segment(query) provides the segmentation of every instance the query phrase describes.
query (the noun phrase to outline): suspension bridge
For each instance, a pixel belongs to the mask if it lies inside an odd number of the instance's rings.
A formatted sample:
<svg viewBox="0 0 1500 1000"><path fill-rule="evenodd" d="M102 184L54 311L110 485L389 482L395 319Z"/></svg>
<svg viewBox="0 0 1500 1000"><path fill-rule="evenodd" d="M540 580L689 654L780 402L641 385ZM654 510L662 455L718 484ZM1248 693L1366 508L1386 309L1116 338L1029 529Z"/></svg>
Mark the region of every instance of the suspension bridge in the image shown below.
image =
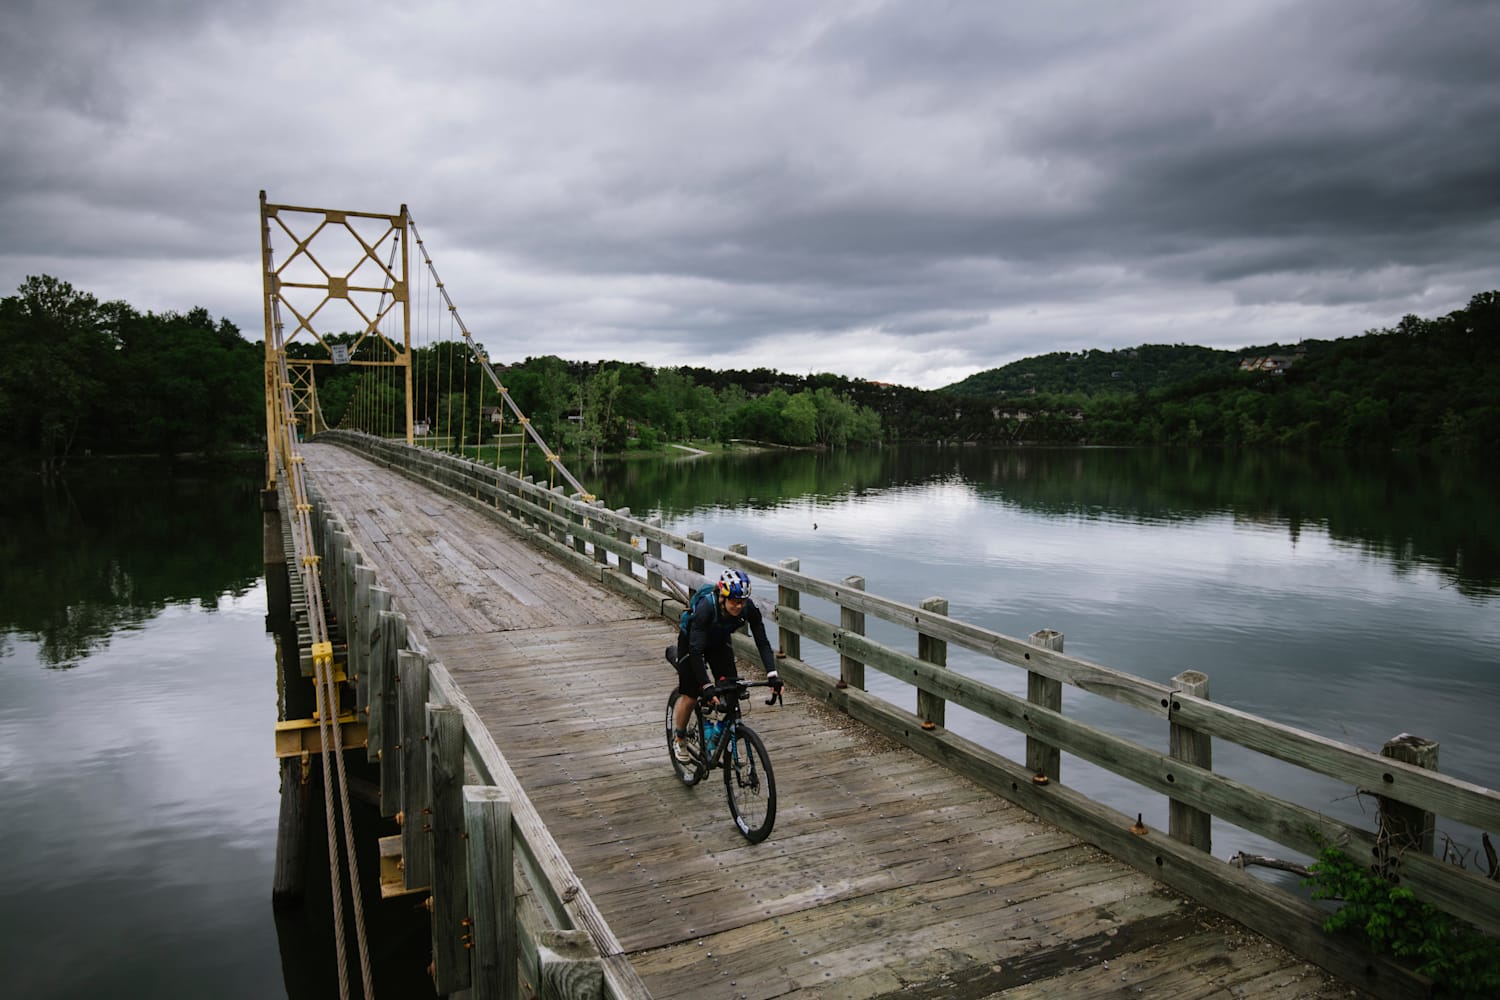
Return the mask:
<svg viewBox="0 0 1500 1000"><path fill-rule="evenodd" d="M772 562L606 505L573 476L519 406L460 315L408 213L363 213L271 204L262 192L268 455L265 509L268 579L280 575L298 640L280 664L283 714L275 738L283 776L275 898L294 904L300 892L311 809L324 811L342 995L376 997L359 897L338 888L359 879L349 812L350 764L377 768L379 812L400 824L381 844L383 892L429 901L435 992L476 997L1013 998L1044 996L1406 997L1429 990L1424 978L1321 929L1323 909L1211 854L1210 821L1218 816L1306 856L1337 842L1489 934L1500 931L1500 883L1432 856L1433 817L1500 830L1500 793L1441 775L1420 740L1355 749L1211 702L1205 676L1190 671L1164 686L1067 656L1056 632L1013 639L951 617L940 598L911 607L866 591L862 579L824 580L801 573L794 558ZM752 717L771 750L781 803L773 837L750 846L731 825L716 787L684 788L669 768L661 710L673 675L661 657L693 580L721 565L745 570L776 627L788 704ZM1379 794L1380 818L1361 830L1213 772L1212 742L1224 739ZM1063 752L1100 764L1171 803L1171 826L1158 831L1068 788ZM1160 721L1161 746L1144 747L1066 717L1063 686L1128 705ZM1012 761L946 730L949 703L981 713L1027 735L1026 761ZM1024 699L946 668L951 643L1026 673ZM340 368L355 372L338 430L328 427L317 391ZM867 668L907 681L912 700L896 706L864 690ZM838 651L837 676L811 666L801 656L804 641ZM900 648L865 635L869 617L897 625L911 641Z"/></svg>

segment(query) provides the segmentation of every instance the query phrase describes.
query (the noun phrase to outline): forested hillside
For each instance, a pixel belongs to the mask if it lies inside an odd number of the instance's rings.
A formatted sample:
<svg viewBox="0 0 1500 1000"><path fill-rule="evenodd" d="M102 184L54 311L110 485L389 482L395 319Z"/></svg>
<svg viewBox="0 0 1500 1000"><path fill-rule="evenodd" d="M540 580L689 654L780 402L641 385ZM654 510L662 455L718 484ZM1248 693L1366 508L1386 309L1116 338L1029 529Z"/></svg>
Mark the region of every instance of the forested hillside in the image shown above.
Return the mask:
<svg viewBox="0 0 1500 1000"><path fill-rule="evenodd" d="M1149 345L1109 351L1057 352L1025 359L977 373L940 391L983 397L1006 398L1040 394L1085 396L1126 395L1168 387L1203 377L1226 374L1237 370L1242 358L1292 354L1300 348L1304 353L1317 352L1327 342L1311 341L1291 348L1276 344L1233 351L1189 345Z"/></svg>
<svg viewBox="0 0 1500 1000"><path fill-rule="evenodd" d="M1376 449L1495 450L1500 447L1500 291L1476 295L1466 308L1433 320L1407 315L1394 327L1334 341L1315 341L1288 369L1242 372L1237 366L1136 394L1021 394L1001 399L976 399L955 407L955 432L963 440L1140 444L1266 445ZM1236 352L1236 357L1279 352L1275 347Z"/></svg>
<svg viewBox="0 0 1500 1000"><path fill-rule="evenodd" d="M1484 451L1500 450L1500 291L1476 295L1465 309L1431 320L1408 315L1394 327L1354 337L1226 352L1201 347L1148 345L1129 350L1050 354L986 372L958 384L968 390L930 392L825 373L801 376L772 371L649 366L621 361L578 362L547 356L496 366L510 393L552 446L581 458L675 442L749 440L789 446L835 448L895 442L1141 444ZM30 278L0 305L0 457L56 469L70 454L215 453L234 446L263 446L263 344L247 342L235 327L200 308L181 313L140 313L121 301L104 303L56 278ZM470 453L495 446L491 413L500 400L466 346L447 342L412 349L413 412L434 440ZM400 393L385 369L319 363L314 370L323 415L336 427L360 395ZM1277 354L1295 358L1290 367L1242 372L1240 358ZM288 355L326 361L322 346L294 341Z"/></svg>

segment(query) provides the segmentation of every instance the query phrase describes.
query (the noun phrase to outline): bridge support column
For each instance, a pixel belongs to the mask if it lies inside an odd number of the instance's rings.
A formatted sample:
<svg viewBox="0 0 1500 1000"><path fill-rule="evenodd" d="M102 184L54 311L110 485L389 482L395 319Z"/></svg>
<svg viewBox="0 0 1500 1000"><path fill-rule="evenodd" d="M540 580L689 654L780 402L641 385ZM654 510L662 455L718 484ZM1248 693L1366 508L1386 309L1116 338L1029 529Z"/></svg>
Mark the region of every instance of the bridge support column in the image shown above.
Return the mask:
<svg viewBox="0 0 1500 1000"><path fill-rule="evenodd" d="M288 619L290 611L290 585L287 575L285 539L278 501L278 491L274 489L261 491L261 500L263 523L263 551L267 591L268 631L279 631Z"/></svg>
<svg viewBox="0 0 1500 1000"><path fill-rule="evenodd" d="M304 892L308 840L307 827L312 761L294 757L284 757L280 762L280 805L272 890L273 909L281 910L301 904Z"/></svg>

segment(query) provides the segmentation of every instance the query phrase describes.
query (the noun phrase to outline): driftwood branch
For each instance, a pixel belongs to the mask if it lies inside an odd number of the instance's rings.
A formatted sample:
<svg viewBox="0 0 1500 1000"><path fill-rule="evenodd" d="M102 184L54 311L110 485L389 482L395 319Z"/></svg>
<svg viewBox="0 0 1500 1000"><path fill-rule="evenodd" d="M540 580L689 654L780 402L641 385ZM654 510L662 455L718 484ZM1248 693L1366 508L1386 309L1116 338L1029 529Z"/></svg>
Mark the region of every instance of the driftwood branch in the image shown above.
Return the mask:
<svg viewBox="0 0 1500 1000"><path fill-rule="evenodd" d="M1260 855L1248 854L1244 852L1239 852L1229 859L1230 864L1242 869L1252 865L1276 869L1291 872L1305 878L1312 876L1308 868L1297 863Z"/></svg>

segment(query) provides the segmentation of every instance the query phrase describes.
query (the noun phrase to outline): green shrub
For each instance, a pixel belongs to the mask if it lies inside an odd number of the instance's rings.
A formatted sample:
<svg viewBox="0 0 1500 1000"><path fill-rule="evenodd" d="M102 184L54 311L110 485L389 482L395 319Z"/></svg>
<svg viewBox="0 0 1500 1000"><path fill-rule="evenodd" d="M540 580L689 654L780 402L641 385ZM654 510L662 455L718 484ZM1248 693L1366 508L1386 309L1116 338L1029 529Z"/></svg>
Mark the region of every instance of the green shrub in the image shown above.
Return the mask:
<svg viewBox="0 0 1500 1000"><path fill-rule="evenodd" d="M1355 862L1338 847L1329 846L1320 851L1317 861L1308 867L1312 877L1304 880L1314 899L1338 900L1344 904L1324 921L1325 932L1347 931L1357 936L1372 952L1391 955L1432 980L1440 996L1470 998L1500 997L1500 943L1415 897L1412 891Z"/></svg>

